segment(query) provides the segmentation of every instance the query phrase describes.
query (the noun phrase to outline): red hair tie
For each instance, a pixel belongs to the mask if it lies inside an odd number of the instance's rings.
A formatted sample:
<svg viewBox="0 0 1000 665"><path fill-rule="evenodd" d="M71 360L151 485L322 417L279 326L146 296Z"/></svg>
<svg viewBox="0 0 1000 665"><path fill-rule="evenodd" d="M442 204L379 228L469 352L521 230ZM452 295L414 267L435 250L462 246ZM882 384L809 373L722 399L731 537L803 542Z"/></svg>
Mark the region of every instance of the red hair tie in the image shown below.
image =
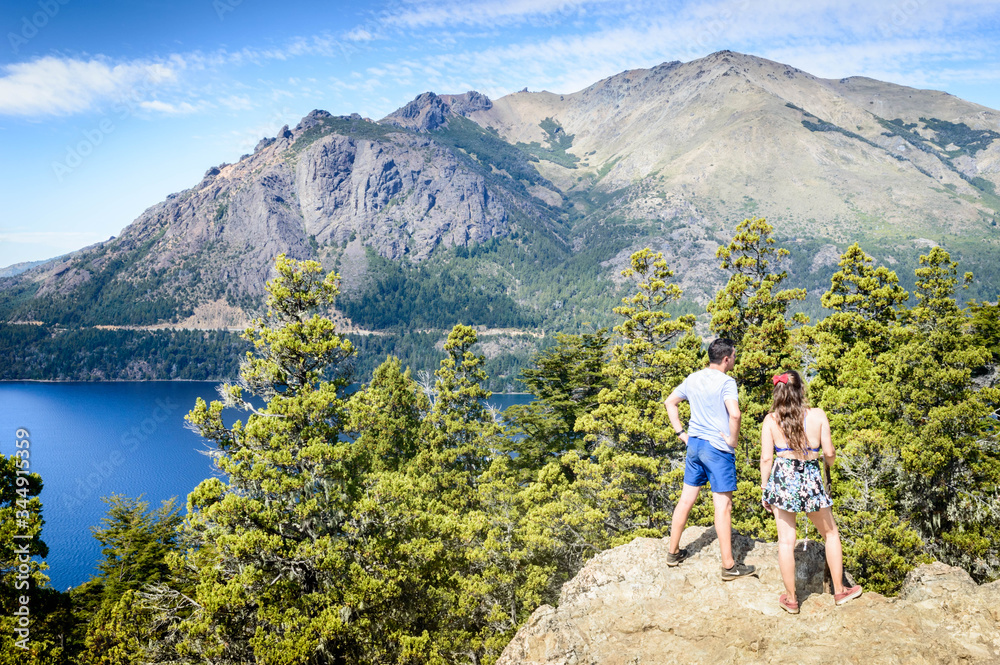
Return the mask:
<svg viewBox="0 0 1000 665"><path fill-rule="evenodd" d="M783 374L772 376L772 380L774 387L779 383L787 384L790 376L786 373Z"/></svg>

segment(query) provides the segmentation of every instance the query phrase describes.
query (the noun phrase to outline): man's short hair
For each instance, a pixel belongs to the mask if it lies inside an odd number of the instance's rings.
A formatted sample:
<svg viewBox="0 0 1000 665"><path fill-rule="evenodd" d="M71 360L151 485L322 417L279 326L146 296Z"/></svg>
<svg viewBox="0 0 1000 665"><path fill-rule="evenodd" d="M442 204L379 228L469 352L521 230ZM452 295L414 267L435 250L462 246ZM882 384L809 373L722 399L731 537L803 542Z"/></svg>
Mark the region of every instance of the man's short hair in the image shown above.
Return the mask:
<svg viewBox="0 0 1000 665"><path fill-rule="evenodd" d="M735 350L735 344L730 338L717 338L711 342L708 348L708 356L711 364L716 364L721 362L724 358L733 354Z"/></svg>

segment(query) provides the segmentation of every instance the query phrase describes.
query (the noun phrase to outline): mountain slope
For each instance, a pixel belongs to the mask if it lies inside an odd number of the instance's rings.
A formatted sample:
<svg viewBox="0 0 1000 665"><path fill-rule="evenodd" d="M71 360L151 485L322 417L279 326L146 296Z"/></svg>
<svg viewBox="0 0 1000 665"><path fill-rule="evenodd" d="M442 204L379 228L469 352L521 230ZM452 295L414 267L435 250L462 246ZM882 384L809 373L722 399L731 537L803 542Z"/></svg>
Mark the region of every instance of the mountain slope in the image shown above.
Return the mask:
<svg viewBox="0 0 1000 665"><path fill-rule="evenodd" d="M1000 142L986 141L979 153L954 157L947 154L948 142L919 118L965 124L973 132L1000 126L1000 113L941 93L915 90L863 79L824 80L779 63L730 52L723 52L689 63L669 63L651 69L624 72L571 95L521 92L496 101L491 108L469 115L482 125L496 127L508 141L541 141L541 123L549 117L574 137L572 153L585 159L590 167L572 170L545 163L542 172L563 188L572 188L576 178L613 164L597 186L606 191L628 186L638 179L655 179L656 189L711 203L718 218L732 216L747 198L755 204L754 212L783 223L789 233L823 231L841 242L874 222L906 232L976 233L983 231L982 220L996 211L996 200L983 200L1000 181ZM919 125L914 138L889 121L897 119Z"/></svg>

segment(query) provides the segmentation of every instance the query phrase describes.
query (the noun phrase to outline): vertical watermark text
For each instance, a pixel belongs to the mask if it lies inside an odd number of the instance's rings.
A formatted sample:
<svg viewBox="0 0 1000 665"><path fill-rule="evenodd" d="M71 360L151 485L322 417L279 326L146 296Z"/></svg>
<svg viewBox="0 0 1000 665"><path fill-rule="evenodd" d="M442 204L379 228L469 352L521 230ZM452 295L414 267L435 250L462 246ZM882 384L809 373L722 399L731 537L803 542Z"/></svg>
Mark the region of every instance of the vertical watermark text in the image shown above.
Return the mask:
<svg viewBox="0 0 1000 665"><path fill-rule="evenodd" d="M16 647L26 650L29 648L31 615L30 606L31 555L29 547L31 539L30 528L32 523L29 500L30 492L29 481L31 452L30 435L26 428L18 428L15 433L15 441L16 450L14 455L17 459L15 479L15 514L16 530L13 536L17 567L14 579L14 589L17 594L14 612L14 642Z"/></svg>

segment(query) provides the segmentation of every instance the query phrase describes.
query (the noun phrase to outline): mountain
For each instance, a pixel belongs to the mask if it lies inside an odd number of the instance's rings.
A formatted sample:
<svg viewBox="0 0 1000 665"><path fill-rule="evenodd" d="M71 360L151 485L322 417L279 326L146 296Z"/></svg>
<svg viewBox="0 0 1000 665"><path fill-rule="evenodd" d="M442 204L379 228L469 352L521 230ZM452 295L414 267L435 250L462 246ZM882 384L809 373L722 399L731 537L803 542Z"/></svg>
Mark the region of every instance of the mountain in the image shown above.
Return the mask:
<svg viewBox="0 0 1000 665"><path fill-rule="evenodd" d="M666 566L667 539L639 538L593 557L575 577L563 586L557 609L545 604L536 610L506 648L496 665L540 665L662 663L996 663L1000 657L1000 581L978 586L964 570L937 562L921 565L909 573L900 596L892 599L870 592L843 606L835 606L825 577L824 543L802 540L795 547L797 594L801 604L800 616L786 615L776 601L783 588L777 564L777 543L762 543L734 533L734 554L758 567L758 576L730 582L719 581L720 558L713 528L689 527L682 536L682 544L694 555L676 568Z"/></svg>
<svg viewBox="0 0 1000 665"><path fill-rule="evenodd" d="M259 303L274 256L283 252L295 258L331 259L353 279L365 274L365 247L385 259L423 261L438 246L465 246L510 234L516 216L525 228L542 217L530 197L516 192L517 182L504 183L473 167L463 155L427 136L353 116L338 118L316 110L291 130L285 126L276 137L262 140L251 156L209 169L200 183L148 209L115 239L30 271L7 288L25 318L94 324L151 324L214 312L231 318L235 310L252 311Z"/></svg>
<svg viewBox="0 0 1000 665"><path fill-rule="evenodd" d="M1000 210L1000 113L942 92L919 90L859 77L831 80L755 56L723 51L694 61L626 71L571 94L521 91L493 101L474 90L460 95L425 93L378 122L317 111L259 143L252 155L209 169L200 183L149 208L116 238L0 280L0 320L32 320L71 325L238 327L259 307L274 255L314 258L343 275L340 322L349 329L442 329L460 321L496 328L559 329L607 323L623 288L619 272L632 251L647 245L664 252L686 294L679 311L697 312L725 280L713 253L745 216L766 216L791 254L788 267L794 285L809 287L814 308L842 249L855 240L910 281L918 253L940 243L979 277L972 295L994 298L1000 287L997 256Z"/></svg>
<svg viewBox="0 0 1000 665"><path fill-rule="evenodd" d="M0 278L15 276L32 268L57 259L44 259L46 260L29 261L12 264L4 268L0 268Z"/></svg>

